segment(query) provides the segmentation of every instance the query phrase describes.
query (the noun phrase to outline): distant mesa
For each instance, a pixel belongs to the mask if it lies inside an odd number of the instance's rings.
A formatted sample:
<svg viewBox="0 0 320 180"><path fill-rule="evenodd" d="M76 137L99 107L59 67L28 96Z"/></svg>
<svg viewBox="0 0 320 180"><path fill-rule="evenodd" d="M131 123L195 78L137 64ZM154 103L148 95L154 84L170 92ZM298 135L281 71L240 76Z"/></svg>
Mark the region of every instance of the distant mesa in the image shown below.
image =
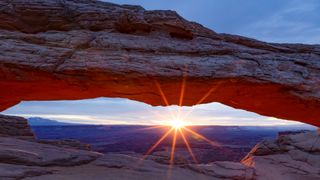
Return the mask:
<svg viewBox="0 0 320 180"><path fill-rule="evenodd" d="M68 126L81 125L83 124L71 123L62 122L55 120L47 119L39 117L31 117L27 119L30 126Z"/></svg>

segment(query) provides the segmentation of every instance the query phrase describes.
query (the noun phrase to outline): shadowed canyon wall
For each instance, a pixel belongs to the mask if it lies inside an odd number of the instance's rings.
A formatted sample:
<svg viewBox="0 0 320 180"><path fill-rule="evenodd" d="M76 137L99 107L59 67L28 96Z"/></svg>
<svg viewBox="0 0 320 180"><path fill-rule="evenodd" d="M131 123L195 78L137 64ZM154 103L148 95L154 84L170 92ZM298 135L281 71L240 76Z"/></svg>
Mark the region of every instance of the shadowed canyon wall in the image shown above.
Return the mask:
<svg viewBox="0 0 320 180"><path fill-rule="evenodd" d="M26 119L21 117L11 116L0 115L0 137L15 137L29 139L33 139L34 137L34 135Z"/></svg>
<svg viewBox="0 0 320 180"><path fill-rule="evenodd" d="M139 101L154 105L168 105L173 104L190 106L201 103L216 102L268 116L298 121L320 126L320 45L286 44L267 43L239 36L216 33L196 23L187 21L173 11L148 11L138 6L118 5L96 1L70 0L2 0L0 4L0 111L4 110L22 101L37 100L71 100L101 97L121 97Z"/></svg>

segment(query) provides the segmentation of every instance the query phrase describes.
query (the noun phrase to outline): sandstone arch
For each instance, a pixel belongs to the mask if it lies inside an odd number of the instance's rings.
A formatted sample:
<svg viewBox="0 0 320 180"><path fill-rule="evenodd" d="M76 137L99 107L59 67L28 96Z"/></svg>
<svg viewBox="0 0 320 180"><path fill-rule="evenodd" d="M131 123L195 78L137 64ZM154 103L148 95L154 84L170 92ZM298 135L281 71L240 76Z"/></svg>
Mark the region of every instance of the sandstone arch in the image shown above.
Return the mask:
<svg viewBox="0 0 320 180"><path fill-rule="evenodd" d="M216 33L196 23L187 21L172 11L147 11L137 6L123 6L95 1L71 0L35 0L26 2L22 0L5 0L0 2L0 79L0 110L4 110L24 100L52 100L81 99L99 97L122 97L140 101L153 105L165 105L170 104L191 105L217 101L233 107L243 109L264 115L303 122L320 126L320 45L284 44L267 43L239 36ZM183 101L180 101L182 81L186 81ZM163 100L159 86L168 101Z"/></svg>

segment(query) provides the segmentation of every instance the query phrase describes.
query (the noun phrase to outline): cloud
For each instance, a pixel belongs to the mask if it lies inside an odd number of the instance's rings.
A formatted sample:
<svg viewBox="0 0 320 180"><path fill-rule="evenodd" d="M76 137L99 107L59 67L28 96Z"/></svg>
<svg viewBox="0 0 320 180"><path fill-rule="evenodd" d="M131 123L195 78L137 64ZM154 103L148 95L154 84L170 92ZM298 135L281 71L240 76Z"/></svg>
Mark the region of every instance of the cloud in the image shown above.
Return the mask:
<svg viewBox="0 0 320 180"><path fill-rule="evenodd" d="M289 3L283 8L276 11L272 11L269 16L261 19L258 19L254 22L244 25L242 29L238 30L241 34L253 37L267 41L289 43L287 42L296 43L306 43L315 44L320 42L320 14L318 13L320 10L319 1L300 1L294 0Z"/></svg>

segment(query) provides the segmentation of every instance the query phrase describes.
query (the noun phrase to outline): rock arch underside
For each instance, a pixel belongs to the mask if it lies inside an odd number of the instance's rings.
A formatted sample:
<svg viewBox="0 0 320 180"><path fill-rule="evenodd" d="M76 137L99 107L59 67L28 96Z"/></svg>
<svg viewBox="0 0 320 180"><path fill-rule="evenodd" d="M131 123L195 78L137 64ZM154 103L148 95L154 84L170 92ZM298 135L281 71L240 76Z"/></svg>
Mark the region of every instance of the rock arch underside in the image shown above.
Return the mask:
<svg viewBox="0 0 320 180"><path fill-rule="evenodd" d="M263 115L302 122L320 126L320 45L286 44L267 43L235 35L219 34L196 23L187 21L173 11L148 11L139 6L119 5L96 1L72 0L1 0L0 6L0 110L2 111L22 101L39 100L71 100L101 97L121 97L139 101L154 105L168 105L173 104L190 106L200 103L219 102L233 107L258 113Z"/></svg>

